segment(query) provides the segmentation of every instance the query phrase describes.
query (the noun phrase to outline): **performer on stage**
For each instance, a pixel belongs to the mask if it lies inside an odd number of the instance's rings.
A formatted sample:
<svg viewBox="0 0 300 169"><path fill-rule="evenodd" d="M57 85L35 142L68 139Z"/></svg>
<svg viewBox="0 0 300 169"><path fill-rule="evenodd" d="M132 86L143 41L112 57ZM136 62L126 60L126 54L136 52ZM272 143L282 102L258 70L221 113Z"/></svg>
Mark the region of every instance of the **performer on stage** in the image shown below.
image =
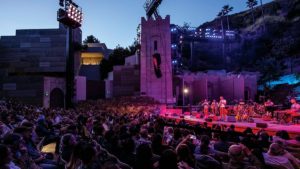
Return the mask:
<svg viewBox="0 0 300 169"><path fill-rule="evenodd" d="M211 112L213 115L217 115L218 104L216 100L213 100L210 107L211 107Z"/></svg>
<svg viewBox="0 0 300 169"><path fill-rule="evenodd" d="M264 104L266 112L267 112L267 116L272 116L273 118L273 109L274 103L270 100L272 99L268 99Z"/></svg>
<svg viewBox="0 0 300 169"><path fill-rule="evenodd" d="M209 101L206 99L205 99L202 104L203 108L204 116L204 118L208 118L209 114Z"/></svg>
<svg viewBox="0 0 300 169"><path fill-rule="evenodd" d="M236 118L238 121L242 121L245 113L245 102L241 99L240 99L238 104L237 107Z"/></svg>
<svg viewBox="0 0 300 169"><path fill-rule="evenodd" d="M226 116L226 107L227 101L225 100L223 96L220 96L219 106L220 108L220 116L221 120L225 120Z"/></svg>
<svg viewBox="0 0 300 169"><path fill-rule="evenodd" d="M290 101L292 105L291 106L291 114L294 115L300 115L300 104L298 104L295 98L292 98Z"/></svg>
<svg viewBox="0 0 300 169"><path fill-rule="evenodd" d="M300 104L298 104L295 98L292 98L290 101L291 105L292 104L290 109L285 112L284 116L283 116L281 121L285 122L283 123L288 123L292 121L293 117L297 117L300 116Z"/></svg>

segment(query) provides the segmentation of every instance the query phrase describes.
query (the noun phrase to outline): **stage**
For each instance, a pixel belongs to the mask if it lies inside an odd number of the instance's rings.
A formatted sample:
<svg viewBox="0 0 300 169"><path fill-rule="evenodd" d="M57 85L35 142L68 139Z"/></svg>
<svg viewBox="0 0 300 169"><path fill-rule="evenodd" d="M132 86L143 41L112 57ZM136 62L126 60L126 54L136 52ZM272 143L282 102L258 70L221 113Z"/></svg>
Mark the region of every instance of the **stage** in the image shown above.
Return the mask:
<svg viewBox="0 0 300 169"><path fill-rule="evenodd" d="M263 130L267 131L270 135L275 135L276 132L280 130L284 130L288 131L288 132L292 138L298 135L300 135L300 124L280 124L279 125L277 121L265 121L260 118L254 118L254 122L253 123L245 122L236 122L216 121L208 122L204 120L203 118L196 118L195 116L187 115L181 116L175 113L174 114L170 114L162 112L161 111L160 116L168 119L172 119L178 121L183 120L183 119L187 122L191 124L202 124L205 122L207 122L208 126L211 126L210 127L215 124L230 126L231 124L235 125L235 129L239 132L243 132L247 127L250 127L253 131L255 133L262 129L258 127L257 128L257 123L266 123L268 127Z"/></svg>

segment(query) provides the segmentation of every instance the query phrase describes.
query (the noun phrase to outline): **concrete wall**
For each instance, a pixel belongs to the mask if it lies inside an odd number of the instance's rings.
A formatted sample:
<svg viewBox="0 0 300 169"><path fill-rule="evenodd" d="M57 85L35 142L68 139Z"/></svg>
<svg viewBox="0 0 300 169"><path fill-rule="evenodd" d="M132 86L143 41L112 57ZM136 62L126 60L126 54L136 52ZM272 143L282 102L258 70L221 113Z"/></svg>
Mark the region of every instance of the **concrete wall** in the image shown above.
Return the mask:
<svg viewBox="0 0 300 169"><path fill-rule="evenodd" d="M105 98L112 98L113 96L113 72L109 72L108 77L105 81Z"/></svg>
<svg viewBox="0 0 300 169"><path fill-rule="evenodd" d="M191 93L193 93L193 100L197 102L197 101L205 99L209 96L206 95L208 94L207 91L207 80L206 78L202 78L204 79L193 81L192 84L192 89Z"/></svg>
<svg viewBox="0 0 300 169"><path fill-rule="evenodd" d="M125 58L125 65L139 65L139 56L136 54Z"/></svg>
<svg viewBox="0 0 300 169"><path fill-rule="evenodd" d="M76 102L78 101L82 101L86 100L86 86L87 84L86 77L82 76L77 76L75 77L76 85L76 91L75 98Z"/></svg>
<svg viewBox="0 0 300 169"><path fill-rule="evenodd" d="M245 81L245 89L249 90L250 94L250 99L253 99L254 100L256 96L257 92L258 85L257 87L258 76L254 75L248 75L247 77L247 75L244 77Z"/></svg>

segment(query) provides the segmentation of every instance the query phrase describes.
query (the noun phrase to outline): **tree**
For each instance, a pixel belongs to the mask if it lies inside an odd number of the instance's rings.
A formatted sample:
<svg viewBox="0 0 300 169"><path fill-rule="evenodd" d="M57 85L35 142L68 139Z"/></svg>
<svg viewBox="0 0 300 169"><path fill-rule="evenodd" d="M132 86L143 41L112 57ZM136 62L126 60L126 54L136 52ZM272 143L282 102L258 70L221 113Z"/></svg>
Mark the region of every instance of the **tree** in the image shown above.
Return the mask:
<svg viewBox="0 0 300 169"><path fill-rule="evenodd" d="M225 38L224 33L224 27L223 22L223 18L225 15L223 10L221 10L218 14L217 16L220 18L221 24L222 33L223 39Z"/></svg>
<svg viewBox="0 0 300 169"><path fill-rule="evenodd" d="M184 34L188 33L191 26L190 27L190 23L184 22L183 26L180 28L183 30Z"/></svg>
<svg viewBox="0 0 300 169"><path fill-rule="evenodd" d="M254 7L258 4L257 0L249 0L245 3L247 3L247 7L250 8L252 17L253 24L255 22L254 15L254 10L253 12Z"/></svg>
<svg viewBox="0 0 300 169"><path fill-rule="evenodd" d="M263 23L263 28L265 32L265 25L264 14L263 1L264 0L260 0L260 6L262 15Z"/></svg>
<svg viewBox="0 0 300 169"><path fill-rule="evenodd" d="M100 71L102 81L103 80L107 78L108 76L108 74L111 70L112 72L113 67L112 63L107 59L104 58L101 62Z"/></svg>
<svg viewBox="0 0 300 169"><path fill-rule="evenodd" d="M222 58L225 63L226 58L225 60L225 36L224 31L223 18L225 15L224 16L224 12L222 9L218 14L217 16L220 17L221 22L222 36L223 40L222 47Z"/></svg>
<svg viewBox="0 0 300 169"><path fill-rule="evenodd" d="M276 58L281 59L285 59L285 60L289 58L290 66L290 73L294 73L293 67L294 65L294 61L297 57L297 55L299 52L300 51L298 45L299 47L299 44L296 39L292 36L291 35L283 38L279 39L274 42L273 47L271 50L271 54L275 56Z"/></svg>
<svg viewBox="0 0 300 169"><path fill-rule="evenodd" d="M134 40L134 45L140 45L141 41L140 43L141 37L141 24L139 24L136 29L136 38Z"/></svg>
<svg viewBox="0 0 300 169"><path fill-rule="evenodd" d="M228 5L224 5L226 6L223 6L222 10L227 19L227 29L230 30L229 20L229 16L228 15L233 9L233 7Z"/></svg>
<svg viewBox="0 0 300 169"><path fill-rule="evenodd" d="M100 42L95 36L91 35L87 36L87 38L82 42L86 45L89 43L100 43Z"/></svg>
<svg viewBox="0 0 300 169"><path fill-rule="evenodd" d="M277 59L273 57L265 57L260 60L259 60L257 65L258 65L257 69L259 70L261 74L260 83L261 84L266 88L271 81L276 80L281 76L285 67L284 64L284 62Z"/></svg>

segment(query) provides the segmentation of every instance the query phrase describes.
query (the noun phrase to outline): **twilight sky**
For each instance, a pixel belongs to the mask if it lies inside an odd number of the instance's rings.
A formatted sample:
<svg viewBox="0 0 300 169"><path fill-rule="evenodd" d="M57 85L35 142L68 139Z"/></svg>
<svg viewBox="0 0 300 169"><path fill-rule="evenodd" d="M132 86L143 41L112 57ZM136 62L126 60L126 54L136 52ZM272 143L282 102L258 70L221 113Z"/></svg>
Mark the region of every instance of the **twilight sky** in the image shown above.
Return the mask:
<svg viewBox="0 0 300 169"><path fill-rule="evenodd" d="M83 8L84 18L82 30L83 32L83 40L88 35L94 34L100 41L106 43L109 48L114 48L119 44L122 46L127 46L131 44L136 35L136 29L141 20L141 16L146 16L143 7L145 0L73 0ZM58 28L58 23L56 20L56 13L59 6L58 3L59 0L0 0L0 36L7 35L15 35L15 29ZM204 22L212 20L224 5L228 4L234 7L233 13L239 12L247 9L246 4L246 0L163 0L159 10L161 15L164 16L168 14L171 15L171 23L181 25L185 22L190 23L191 26L198 26ZM263 0L264 4L273 0Z"/></svg>

